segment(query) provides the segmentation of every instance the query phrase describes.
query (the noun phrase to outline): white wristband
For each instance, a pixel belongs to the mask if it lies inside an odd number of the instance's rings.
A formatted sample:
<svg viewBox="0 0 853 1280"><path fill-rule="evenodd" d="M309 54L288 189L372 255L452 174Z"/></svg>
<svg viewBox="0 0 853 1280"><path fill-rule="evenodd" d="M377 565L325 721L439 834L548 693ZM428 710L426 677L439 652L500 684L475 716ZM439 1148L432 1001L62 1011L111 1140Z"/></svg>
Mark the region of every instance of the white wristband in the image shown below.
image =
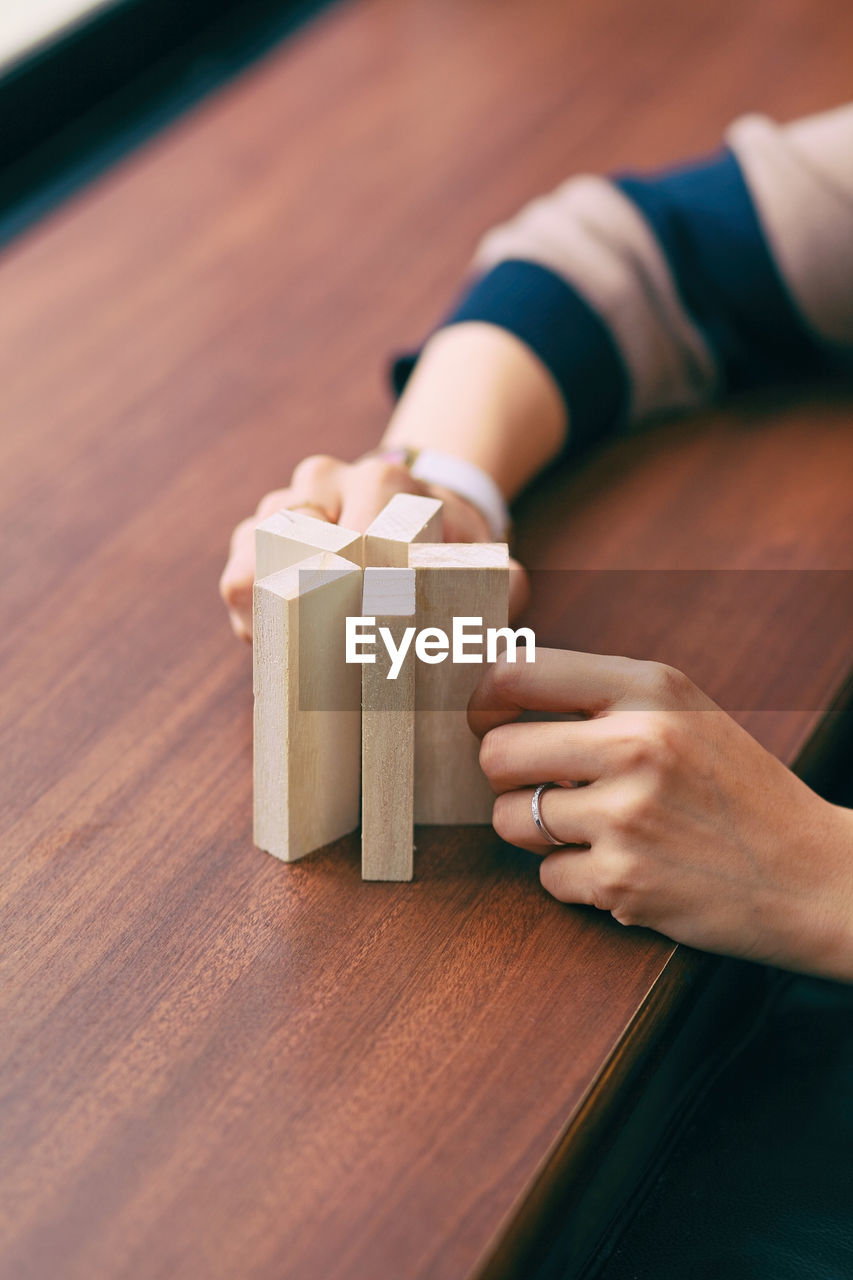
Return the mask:
<svg viewBox="0 0 853 1280"><path fill-rule="evenodd" d="M414 460L409 463L410 473L414 478L452 491L475 507L484 517L493 540L506 541L509 532L510 522L509 510L501 492L494 480L481 468L470 462L454 455L431 449L414 451L406 451L409 457L414 453Z"/></svg>

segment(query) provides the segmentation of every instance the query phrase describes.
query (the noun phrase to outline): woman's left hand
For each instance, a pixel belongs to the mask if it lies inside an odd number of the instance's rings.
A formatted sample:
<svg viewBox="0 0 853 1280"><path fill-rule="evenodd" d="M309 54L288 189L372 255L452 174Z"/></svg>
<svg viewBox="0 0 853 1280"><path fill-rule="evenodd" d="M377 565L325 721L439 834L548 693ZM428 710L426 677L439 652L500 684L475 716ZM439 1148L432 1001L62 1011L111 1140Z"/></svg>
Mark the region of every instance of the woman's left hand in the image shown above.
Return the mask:
<svg viewBox="0 0 853 1280"><path fill-rule="evenodd" d="M539 872L543 886L560 901L590 904L607 911L622 924L648 926L691 946L843 979L853 979L853 813L823 801L680 672L657 663L538 648L535 663L500 661L485 674L469 704L470 727L482 738L480 762L497 795L493 817L495 831L507 841L545 856ZM539 833L530 811L533 788L544 780L560 784L541 796L541 821L565 847L555 848ZM579 713L583 719L516 723L522 711Z"/></svg>

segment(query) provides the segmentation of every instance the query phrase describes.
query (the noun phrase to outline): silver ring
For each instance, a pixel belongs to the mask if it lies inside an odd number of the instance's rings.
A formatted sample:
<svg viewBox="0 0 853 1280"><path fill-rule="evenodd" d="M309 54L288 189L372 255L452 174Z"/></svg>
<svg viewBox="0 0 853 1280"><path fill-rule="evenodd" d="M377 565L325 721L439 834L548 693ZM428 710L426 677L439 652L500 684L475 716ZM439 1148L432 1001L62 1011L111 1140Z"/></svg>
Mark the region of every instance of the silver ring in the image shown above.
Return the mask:
<svg viewBox="0 0 853 1280"><path fill-rule="evenodd" d="M533 821L539 831L550 844L557 846L562 846L566 843L554 837L547 827L541 815L540 798L545 791L557 786L556 782L543 782L537 786L532 794L531 805Z"/></svg>

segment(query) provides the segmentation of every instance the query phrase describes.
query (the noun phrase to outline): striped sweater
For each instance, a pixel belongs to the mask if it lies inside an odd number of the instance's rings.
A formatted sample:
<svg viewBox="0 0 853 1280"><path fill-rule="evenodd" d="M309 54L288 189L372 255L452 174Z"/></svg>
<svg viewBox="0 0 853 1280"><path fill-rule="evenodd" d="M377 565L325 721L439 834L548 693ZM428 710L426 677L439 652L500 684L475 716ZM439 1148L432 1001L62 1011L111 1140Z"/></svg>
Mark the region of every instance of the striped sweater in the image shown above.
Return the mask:
<svg viewBox="0 0 853 1280"><path fill-rule="evenodd" d="M850 105L781 127L758 115L739 119L729 128L723 148L710 158L651 175L577 176L522 209L516 217L486 234L476 251L469 284L443 324L481 320L508 329L533 349L552 374L568 407L569 446L574 448L655 414L700 406L725 391L774 380L853 369L853 109ZM417 357L397 360L392 376L400 391Z"/></svg>

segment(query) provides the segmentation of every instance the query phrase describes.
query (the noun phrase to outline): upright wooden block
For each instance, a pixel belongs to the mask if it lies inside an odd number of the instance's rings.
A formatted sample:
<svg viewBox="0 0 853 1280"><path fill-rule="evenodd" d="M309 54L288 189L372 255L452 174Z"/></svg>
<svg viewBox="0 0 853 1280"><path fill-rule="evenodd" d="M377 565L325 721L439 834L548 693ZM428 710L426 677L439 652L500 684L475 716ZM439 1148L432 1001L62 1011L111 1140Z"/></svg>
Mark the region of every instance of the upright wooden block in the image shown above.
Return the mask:
<svg viewBox="0 0 853 1280"><path fill-rule="evenodd" d="M400 493L391 499L368 528L364 536L364 566L369 567L407 567L409 546L414 543L440 543L442 539L442 504L440 500L416 495Z"/></svg>
<svg viewBox="0 0 853 1280"><path fill-rule="evenodd" d="M363 534L297 511L282 510L265 519L255 530L256 581L280 571L302 560L321 552L336 554L358 565L363 564Z"/></svg>
<svg viewBox="0 0 853 1280"><path fill-rule="evenodd" d="M415 655L410 646L395 679L387 678L392 664L385 643L376 647L376 661L362 667L362 878L368 880L404 881L413 879L413 805L415 721ZM364 572L362 615L375 618L375 629L386 628L398 650L406 628L415 628L415 571L398 567L385 568L367 567Z"/></svg>
<svg viewBox="0 0 853 1280"><path fill-rule="evenodd" d="M345 662L345 618L360 613L362 569L334 554L322 553L255 582L254 597L254 840L261 848L288 862L295 860L357 828L359 816L361 735L360 730L361 668Z"/></svg>
<svg viewBox="0 0 853 1280"><path fill-rule="evenodd" d="M490 823L494 797L478 762L479 743L468 727L466 713L467 700L485 669L485 662L453 663L450 657L435 665L416 663L415 769L414 822L426 824ZM451 637L454 617L481 617L483 629L506 627L508 616L509 560L507 544L429 544L410 547L409 562L416 575L417 628L439 627Z"/></svg>

